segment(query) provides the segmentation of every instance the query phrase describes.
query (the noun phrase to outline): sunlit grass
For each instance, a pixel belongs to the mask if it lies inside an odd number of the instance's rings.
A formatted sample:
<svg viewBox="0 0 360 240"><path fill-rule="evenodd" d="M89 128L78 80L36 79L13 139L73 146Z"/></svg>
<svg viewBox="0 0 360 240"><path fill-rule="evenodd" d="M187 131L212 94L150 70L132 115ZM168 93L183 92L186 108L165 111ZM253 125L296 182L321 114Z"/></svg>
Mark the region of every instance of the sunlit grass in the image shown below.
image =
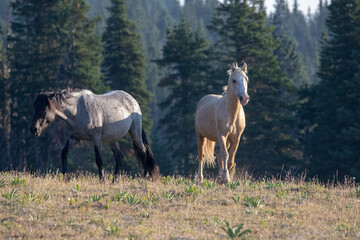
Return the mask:
<svg viewBox="0 0 360 240"><path fill-rule="evenodd" d="M301 178L289 178L282 180L273 178L257 180L247 175L236 178L228 185L219 185L215 179L205 179L202 184L196 184L196 179L182 176L165 176L155 183L142 178L133 178L123 174L116 183L111 183L111 176L105 176L105 182L100 182L95 174L72 175L66 180L59 174L50 174L38 177L27 173L3 172L0 175L0 239L60 239L102 239L106 238L133 239L225 239L229 238L268 239L360 239L360 188L356 183L334 184L322 184L315 180L307 181Z"/></svg>

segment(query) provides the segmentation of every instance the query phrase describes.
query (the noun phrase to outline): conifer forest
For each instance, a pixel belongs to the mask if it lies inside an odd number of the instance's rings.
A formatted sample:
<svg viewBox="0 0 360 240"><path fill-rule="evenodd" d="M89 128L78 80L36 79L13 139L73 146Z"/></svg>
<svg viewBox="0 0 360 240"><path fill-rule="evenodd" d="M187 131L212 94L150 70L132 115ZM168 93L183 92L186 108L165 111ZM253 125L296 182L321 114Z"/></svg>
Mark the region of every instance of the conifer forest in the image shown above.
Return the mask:
<svg viewBox="0 0 360 240"><path fill-rule="evenodd" d="M222 94L228 79L227 71L233 62L247 63L248 69L250 102L245 106L246 127L241 139L235 160L237 175L246 172L256 177L305 174L309 177L316 177L322 182L349 177L360 181L360 0L319 0L315 13L305 13L297 9L302 0L295 0L293 5L286 0L276 0L274 11L268 14L263 0L158 0L0 0L0 171L16 170L37 173L57 172L61 167L61 151L68 139L64 123L58 119L37 139L28 131L32 120L34 99L39 92L66 89L88 89L99 95L117 89L127 91L139 102L143 115L143 126L163 176L172 175L195 176L197 169L197 144L194 122L197 103L206 94ZM82 142L69 152L68 172L97 172L93 146L87 142ZM128 135L119 141L121 152L125 156L122 170L131 175L140 174L131 141ZM112 172L115 166L111 148L104 145L102 152L105 171ZM217 176L218 168L206 168L206 176Z"/></svg>

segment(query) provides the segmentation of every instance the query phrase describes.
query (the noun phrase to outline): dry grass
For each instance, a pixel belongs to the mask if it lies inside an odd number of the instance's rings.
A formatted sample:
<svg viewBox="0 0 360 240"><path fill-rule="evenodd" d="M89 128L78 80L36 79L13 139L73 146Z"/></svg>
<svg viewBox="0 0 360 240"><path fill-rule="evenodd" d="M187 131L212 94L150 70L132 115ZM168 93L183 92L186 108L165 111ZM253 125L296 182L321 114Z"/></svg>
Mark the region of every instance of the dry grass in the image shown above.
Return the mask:
<svg viewBox="0 0 360 240"><path fill-rule="evenodd" d="M50 174L41 177L28 174L2 172L0 176L0 239L11 239L15 238L26 239L102 239L106 238L137 239L222 239L229 238L224 220L232 227L244 223L242 230L248 229L252 232L242 235L247 239L358 239L360 235L360 192L358 198L354 182L335 186L325 186L314 181L308 182L301 180L290 179L282 181L273 180L255 181L248 177L235 180L231 186L221 186L209 181L200 186L195 186L192 180L181 177L164 177L158 182L150 182L142 178L133 179L125 175L114 185L108 180L100 184L96 175L83 175L75 177L68 181L63 181L62 175Z"/></svg>

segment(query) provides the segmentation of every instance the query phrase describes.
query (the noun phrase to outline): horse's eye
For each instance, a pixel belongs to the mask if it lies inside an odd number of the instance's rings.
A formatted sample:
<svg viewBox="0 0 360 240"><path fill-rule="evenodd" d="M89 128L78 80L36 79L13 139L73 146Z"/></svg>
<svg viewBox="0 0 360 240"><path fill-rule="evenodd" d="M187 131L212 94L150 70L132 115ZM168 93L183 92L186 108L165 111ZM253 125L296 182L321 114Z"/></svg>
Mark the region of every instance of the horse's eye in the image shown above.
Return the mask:
<svg viewBox="0 0 360 240"><path fill-rule="evenodd" d="M233 83L236 83L236 81L237 80L233 79Z"/></svg>

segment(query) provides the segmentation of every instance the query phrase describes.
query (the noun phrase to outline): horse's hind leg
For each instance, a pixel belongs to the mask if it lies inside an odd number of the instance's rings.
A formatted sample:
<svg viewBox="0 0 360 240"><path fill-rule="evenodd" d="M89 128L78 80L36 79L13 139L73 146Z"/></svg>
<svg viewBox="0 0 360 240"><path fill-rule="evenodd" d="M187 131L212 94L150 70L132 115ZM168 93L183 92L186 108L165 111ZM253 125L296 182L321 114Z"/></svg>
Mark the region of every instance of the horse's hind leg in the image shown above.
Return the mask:
<svg viewBox="0 0 360 240"><path fill-rule="evenodd" d="M152 180L156 180L160 177L160 172L158 164L156 160L148 143L146 135L143 129L142 128L141 116L139 117L134 119L131 126L129 130L129 133L132 139L135 151L137 158L139 161L140 167L142 167L143 171L144 177L148 174L151 179L152 177Z"/></svg>
<svg viewBox="0 0 360 240"><path fill-rule="evenodd" d="M197 131L198 152L198 161L199 165L198 174L198 180L197 178L198 183L204 182L203 181L203 169L204 155L203 150L204 152L204 144L205 140L203 136L199 133Z"/></svg>
<svg viewBox="0 0 360 240"><path fill-rule="evenodd" d="M62 150L61 154L62 164L62 172L65 176L65 174L67 171L67 161L68 153L79 141L80 140L73 138L75 137L70 136L67 141L63 149Z"/></svg>
<svg viewBox="0 0 360 240"><path fill-rule="evenodd" d="M116 141L115 143L111 143L110 146L114 156L115 162L116 163L115 168L113 181L114 183L119 174L119 171L121 167L122 163L123 155L120 150L119 145Z"/></svg>
<svg viewBox="0 0 360 240"><path fill-rule="evenodd" d="M102 147L101 137L97 137L93 140L94 146L95 155L96 159L96 163L98 167L99 173L99 178L101 182L103 180L102 175L102 159L101 155Z"/></svg>
<svg viewBox="0 0 360 240"><path fill-rule="evenodd" d="M139 162L139 164L143 171L144 176L146 176L147 172L146 163L146 149L143 143L142 138L142 129L141 118L140 121L136 121L134 120L129 130L129 134L132 140L136 155L137 158Z"/></svg>

